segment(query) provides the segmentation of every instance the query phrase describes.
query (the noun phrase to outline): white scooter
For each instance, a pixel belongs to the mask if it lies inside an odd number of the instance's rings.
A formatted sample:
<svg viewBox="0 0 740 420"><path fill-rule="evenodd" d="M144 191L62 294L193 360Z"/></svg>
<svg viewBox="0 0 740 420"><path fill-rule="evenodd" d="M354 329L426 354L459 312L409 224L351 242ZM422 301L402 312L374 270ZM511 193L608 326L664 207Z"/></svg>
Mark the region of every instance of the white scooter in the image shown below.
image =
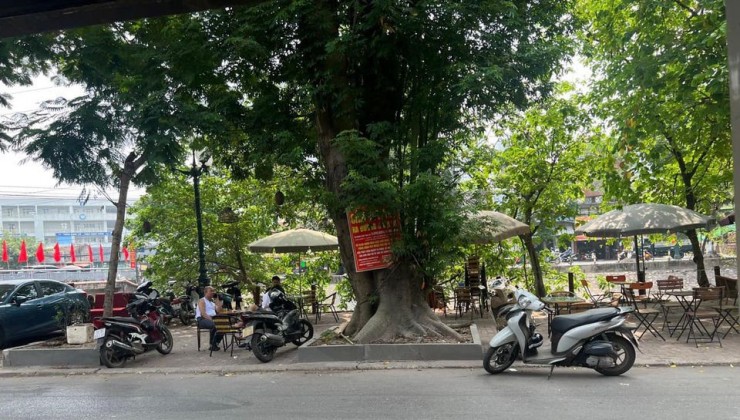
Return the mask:
<svg viewBox="0 0 740 420"><path fill-rule="evenodd" d="M579 366L591 368L606 376L618 376L628 371L635 362L637 343L631 329L624 325L628 314L635 309L629 307L592 309L579 314L555 316L551 323L551 350L546 352L544 348L538 352L544 341L542 335L535 332L535 325L532 319L532 311L546 310L545 304L533 294L519 288L515 291L516 303L506 307L506 326L497 333L490 341L490 348L484 358L484 369L492 374L501 373L510 367L518 357L526 364L551 365L550 376L555 366Z"/></svg>

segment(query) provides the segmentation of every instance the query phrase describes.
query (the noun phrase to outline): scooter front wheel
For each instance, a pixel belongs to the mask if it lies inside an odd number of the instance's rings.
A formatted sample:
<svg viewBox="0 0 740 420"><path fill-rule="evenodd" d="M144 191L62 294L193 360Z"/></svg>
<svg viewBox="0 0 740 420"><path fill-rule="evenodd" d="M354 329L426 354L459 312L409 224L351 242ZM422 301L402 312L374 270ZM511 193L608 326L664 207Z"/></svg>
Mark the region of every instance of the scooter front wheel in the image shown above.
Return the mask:
<svg viewBox="0 0 740 420"><path fill-rule="evenodd" d="M618 376L628 371L633 365L636 359L636 353L632 344L624 337L614 334L609 334L608 339L612 345L617 356L614 367L599 367L593 368L598 372L606 376Z"/></svg>
<svg viewBox="0 0 740 420"><path fill-rule="evenodd" d="M518 345L512 342L495 347L489 348L483 360L483 366L486 371L491 374L497 374L502 372L509 368L517 358L518 352Z"/></svg>
<svg viewBox="0 0 740 420"><path fill-rule="evenodd" d="M169 354L172 350L173 346L173 338L171 333L167 327L163 326L162 325L161 330L162 339L156 349L159 353L163 355Z"/></svg>

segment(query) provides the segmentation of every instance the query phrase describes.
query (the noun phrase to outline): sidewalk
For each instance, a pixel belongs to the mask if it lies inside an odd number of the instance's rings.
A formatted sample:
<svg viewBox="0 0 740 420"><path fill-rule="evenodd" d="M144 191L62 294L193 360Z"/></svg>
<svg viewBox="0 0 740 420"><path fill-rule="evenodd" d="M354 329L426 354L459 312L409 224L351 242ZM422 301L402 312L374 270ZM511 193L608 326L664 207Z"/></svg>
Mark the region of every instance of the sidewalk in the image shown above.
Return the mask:
<svg viewBox="0 0 740 420"><path fill-rule="evenodd" d="M399 361L363 362L298 363L296 346L289 344L279 349L273 361L261 364L250 352L237 348L232 358L228 352L219 351L210 356L205 346L197 352L196 326L185 327L173 322L171 328L175 345L170 355L163 356L156 352L146 353L129 362L122 369L108 369L104 367L79 368L49 367L0 367L0 377L25 376L106 374L142 374L146 373L177 374L215 373L225 375L258 372L295 371L357 370L439 368L457 368L482 369L481 361ZM636 366L696 366L740 364L740 334L730 333L722 343L722 348L716 343L699 343L698 349L693 342L686 343L685 334L681 341L666 336L666 342L647 334L639 341L640 349L637 354ZM487 313L484 318L473 318L473 322L477 325L482 345L482 353L488 347L488 343L496 332L495 323ZM326 330L349 320L351 313L340 313L341 318L339 324L330 316L325 316L315 326L315 336ZM445 320L451 322L462 320L450 315Z"/></svg>

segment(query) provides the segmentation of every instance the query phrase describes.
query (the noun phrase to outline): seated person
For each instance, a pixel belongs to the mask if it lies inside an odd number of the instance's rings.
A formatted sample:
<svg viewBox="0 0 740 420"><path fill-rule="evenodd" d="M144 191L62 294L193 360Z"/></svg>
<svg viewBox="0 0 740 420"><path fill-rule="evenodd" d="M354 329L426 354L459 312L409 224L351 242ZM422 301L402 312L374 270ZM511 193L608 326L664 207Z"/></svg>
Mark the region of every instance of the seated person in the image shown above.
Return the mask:
<svg viewBox="0 0 740 420"><path fill-rule="evenodd" d="M198 300L198 303L196 307L196 320L200 328L208 328L210 332L210 346L209 350L216 351L220 350L217 344L221 339L221 335L216 333L216 328L212 318L214 316L221 310L223 303L217 295L214 300L215 290L212 286L206 286L204 290L204 297Z"/></svg>
<svg viewBox="0 0 740 420"><path fill-rule="evenodd" d="M281 281L280 277L276 275L272 277L272 286L266 290L262 297L262 301L261 308L265 310L269 310L270 306L271 300L269 296L269 292L275 289L279 290L284 293L286 293L281 285Z"/></svg>

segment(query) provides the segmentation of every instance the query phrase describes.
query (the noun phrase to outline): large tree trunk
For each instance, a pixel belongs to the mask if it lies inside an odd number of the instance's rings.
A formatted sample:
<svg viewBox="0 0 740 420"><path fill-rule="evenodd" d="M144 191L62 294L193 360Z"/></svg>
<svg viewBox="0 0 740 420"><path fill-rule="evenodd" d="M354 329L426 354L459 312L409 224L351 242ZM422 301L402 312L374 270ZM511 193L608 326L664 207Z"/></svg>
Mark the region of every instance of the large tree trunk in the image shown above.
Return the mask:
<svg viewBox="0 0 740 420"><path fill-rule="evenodd" d="M109 260L109 267L107 280L105 290L104 308L103 315L107 317L112 316L113 312L113 298L115 290L120 247L125 219L127 196L130 183L139 167L144 164L142 159L137 160L135 155L132 153L127 156L120 174L119 196L116 205L117 210L115 223L112 235L111 250Z"/></svg>
<svg viewBox="0 0 740 420"><path fill-rule="evenodd" d="M697 267L697 282L700 287L706 287L710 286L707 274L705 269L704 258L701 247L701 243L699 242L696 230L691 230L686 233L692 245L693 253L693 260Z"/></svg>
<svg viewBox="0 0 740 420"><path fill-rule="evenodd" d="M546 291L544 285L542 273L537 252L534 245L531 234L520 235L527 250L528 255L530 256L530 261L532 268L532 273L534 278L535 292L537 296L542 297L546 295Z"/></svg>

